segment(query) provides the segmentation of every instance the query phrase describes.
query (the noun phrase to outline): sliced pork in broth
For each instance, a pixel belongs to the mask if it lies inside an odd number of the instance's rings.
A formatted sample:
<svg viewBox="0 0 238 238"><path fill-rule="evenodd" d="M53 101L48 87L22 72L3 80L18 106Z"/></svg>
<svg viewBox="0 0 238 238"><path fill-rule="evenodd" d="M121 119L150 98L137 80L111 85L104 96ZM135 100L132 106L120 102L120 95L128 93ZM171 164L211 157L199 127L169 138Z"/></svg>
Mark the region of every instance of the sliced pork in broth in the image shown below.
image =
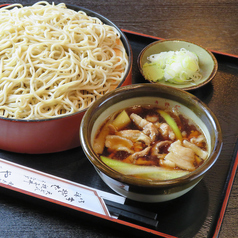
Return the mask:
<svg viewBox="0 0 238 238"><path fill-rule="evenodd" d="M198 126L191 120L183 115L175 108L165 110L154 106L134 106L115 113L105 120L104 124L100 128L94 140L94 148L96 152L107 165L116 170L122 173L129 174L140 178L159 179L172 179L176 177L184 175L197 169L208 157L208 148L205 136ZM134 165L130 168L129 164Z"/></svg>

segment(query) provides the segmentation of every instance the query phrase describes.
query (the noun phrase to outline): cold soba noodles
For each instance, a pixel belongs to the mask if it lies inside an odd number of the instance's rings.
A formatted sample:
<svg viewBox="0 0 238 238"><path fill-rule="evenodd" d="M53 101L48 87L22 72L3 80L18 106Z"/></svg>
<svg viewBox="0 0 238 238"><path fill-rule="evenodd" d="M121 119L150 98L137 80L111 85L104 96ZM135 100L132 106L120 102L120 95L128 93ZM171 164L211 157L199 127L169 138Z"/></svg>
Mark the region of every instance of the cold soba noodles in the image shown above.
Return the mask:
<svg viewBox="0 0 238 238"><path fill-rule="evenodd" d="M164 110L160 108L152 106L134 106L120 111L110 116L101 127L95 137L93 148L103 162L113 169L121 173L141 178L163 180L176 178L187 174L197 169L208 157L208 146L205 136L198 126L191 120L183 115L175 108Z"/></svg>
<svg viewBox="0 0 238 238"><path fill-rule="evenodd" d="M38 2L32 6L24 7L19 4L11 5L0 9L0 116L7 118L31 120L52 118L74 113L86 108L98 98L117 87L123 78L128 67L128 58L125 49L120 40L120 34L114 27L104 24L98 18L89 16L83 11L75 11L66 7L63 3L56 5L45 2Z"/></svg>

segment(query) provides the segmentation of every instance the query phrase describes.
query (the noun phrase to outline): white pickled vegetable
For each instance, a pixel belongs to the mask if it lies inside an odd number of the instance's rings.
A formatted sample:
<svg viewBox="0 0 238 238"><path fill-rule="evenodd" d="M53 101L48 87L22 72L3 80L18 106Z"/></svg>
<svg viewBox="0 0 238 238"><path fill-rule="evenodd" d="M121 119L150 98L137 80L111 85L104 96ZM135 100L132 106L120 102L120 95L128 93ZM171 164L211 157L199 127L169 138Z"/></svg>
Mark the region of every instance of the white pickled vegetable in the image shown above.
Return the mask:
<svg viewBox="0 0 238 238"><path fill-rule="evenodd" d="M163 52L156 54L151 55L147 58L149 62L145 63L143 66L143 71L147 79L151 81L156 82L163 80L172 83L181 84L185 84L188 82L194 82L202 78L200 71L198 57L193 53L183 48L178 51L173 51Z"/></svg>

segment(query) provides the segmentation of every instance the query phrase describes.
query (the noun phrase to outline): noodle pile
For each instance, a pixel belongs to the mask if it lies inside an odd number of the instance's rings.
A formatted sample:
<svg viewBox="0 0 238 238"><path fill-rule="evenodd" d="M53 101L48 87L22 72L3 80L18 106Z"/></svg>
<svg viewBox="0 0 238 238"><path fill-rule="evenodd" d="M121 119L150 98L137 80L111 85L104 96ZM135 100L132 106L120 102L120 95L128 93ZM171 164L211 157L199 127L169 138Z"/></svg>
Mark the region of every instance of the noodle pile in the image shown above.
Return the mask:
<svg viewBox="0 0 238 238"><path fill-rule="evenodd" d="M68 114L74 113L86 108L97 99L117 86L121 81L128 67L128 58L124 48L121 42L119 33L114 27L104 24L97 18L88 16L85 12L81 11L77 12L67 8L63 3L56 5L45 2L39 2L27 8L17 4L0 9L0 116L8 118L29 120L53 118Z"/></svg>

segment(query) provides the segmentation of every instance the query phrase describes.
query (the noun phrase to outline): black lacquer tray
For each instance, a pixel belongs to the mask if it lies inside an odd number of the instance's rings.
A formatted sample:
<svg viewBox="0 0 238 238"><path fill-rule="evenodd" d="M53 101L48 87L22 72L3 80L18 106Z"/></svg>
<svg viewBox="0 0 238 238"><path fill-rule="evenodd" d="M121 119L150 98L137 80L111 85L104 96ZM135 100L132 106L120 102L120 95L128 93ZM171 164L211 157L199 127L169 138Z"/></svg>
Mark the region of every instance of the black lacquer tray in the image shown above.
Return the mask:
<svg viewBox="0 0 238 238"><path fill-rule="evenodd" d="M136 224L130 221L119 218L118 219L110 220L96 214L78 210L64 208L62 204L46 201L42 201L38 198L33 198L29 195L25 195L4 187L1 188L1 192L10 193L5 196L13 195L13 199L28 199L32 203L51 209L57 208L58 212L66 212L72 214L83 220L90 220L92 227L94 222L114 230L115 234L123 229L125 236L130 234L132 230L137 237L141 235L164 237L217 237L221 227L233 182L235 177L238 161L236 140L238 135L237 119L237 114L233 113L238 104L238 57L234 55L230 55L213 51L219 65L217 74L211 82L204 86L191 92L209 106L217 117L221 125L223 133L223 148L220 157L214 166L197 186L188 193L181 197L172 201L168 202L152 204L147 204L126 200L125 204L151 211L158 213L158 228L153 228ZM67 151L58 153L38 155L26 155L13 153L4 151L0 151L0 158L69 180L78 183L108 192L114 193L100 178L90 163L86 158L81 147ZM145 83L137 67L137 56L144 47L155 40L161 40L159 38L129 31L123 30L130 42L132 48L134 61L133 66L133 83Z"/></svg>

